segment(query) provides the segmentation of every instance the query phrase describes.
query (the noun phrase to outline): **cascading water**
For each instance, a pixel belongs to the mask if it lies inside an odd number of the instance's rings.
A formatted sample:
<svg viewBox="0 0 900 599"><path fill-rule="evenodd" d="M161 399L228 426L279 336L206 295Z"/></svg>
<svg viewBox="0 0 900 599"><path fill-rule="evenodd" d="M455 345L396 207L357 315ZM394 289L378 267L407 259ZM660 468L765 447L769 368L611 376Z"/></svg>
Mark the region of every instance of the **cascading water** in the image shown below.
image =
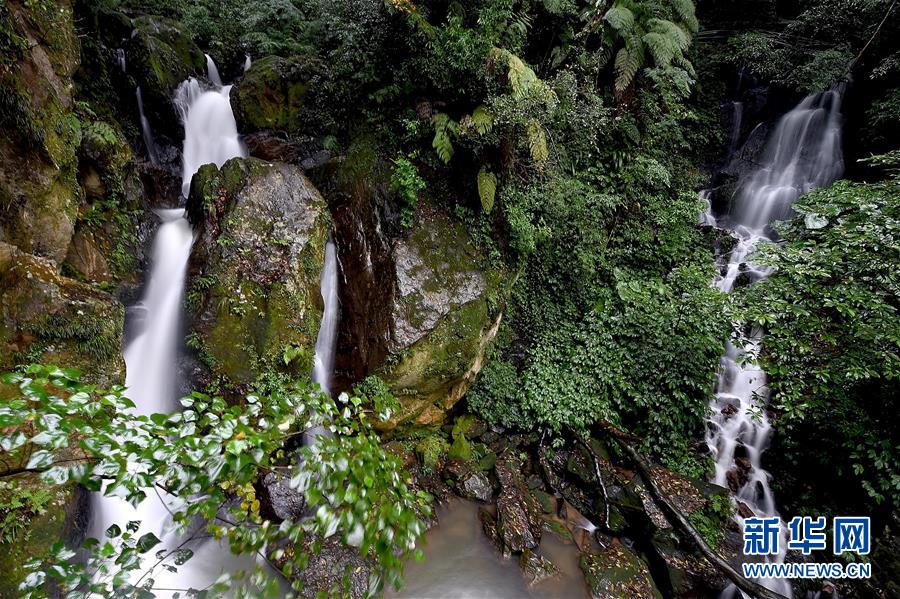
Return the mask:
<svg viewBox="0 0 900 599"><path fill-rule="evenodd" d="M223 84L216 65L213 59L207 54L205 54L207 67L207 75L210 82L214 85L221 88Z"/></svg>
<svg viewBox="0 0 900 599"><path fill-rule="evenodd" d="M769 270L748 263L747 258L761 241L770 241L769 225L790 215L792 203L801 195L815 188L829 185L843 173L840 103L843 89L837 89L807 97L781 119L768 142L758 169L742 179L733 200L731 215L727 224L738 240L715 284L723 293L731 292L739 275L747 275L751 282L769 276ZM768 445L771 427L766 415L768 392L765 373L751 360L758 352L762 338L762 332L754 329L744 348L729 344L721 362L715 399L711 404L712 414L706 440L715 461L714 483L728 487L729 473L743 472L745 479L738 489L736 499L757 516L769 517L778 515L767 472L761 467L761 458ZM792 596L790 585L786 580L764 579L761 584L788 597ZM786 542L781 542L781 553L772 559L784 561ZM730 586L722 595L735 596L740 592ZM703 220L715 225L716 219L707 213ZM736 519L743 530L744 518L737 514Z"/></svg>
<svg viewBox="0 0 900 599"><path fill-rule="evenodd" d="M202 165L213 163L219 168L228 160L237 156L245 156L246 152L239 138L236 124L229 99L231 85L210 91L204 90L196 79L191 78L180 85L176 92L175 102L181 112L185 129L185 137L183 149L183 170L182 193L187 198L192 177Z"/></svg>
<svg viewBox="0 0 900 599"><path fill-rule="evenodd" d="M138 331L125 350L127 393L136 405L135 411L140 414L171 411L175 407L177 354L179 350L181 311L187 265L193 240L193 231L181 208L157 211L162 221L153 243L153 261L144 296L131 312L142 312ZM216 91L205 91L192 79L179 86L175 101L181 113L185 130L182 193L186 196L194 173L203 164L214 163L220 166L229 158L246 155L239 140L228 97L230 86ZM183 541L168 533L169 515L165 502L172 498L156 498L155 493L148 493L149 498L134 508L122 500L98 494L94 495L92 536L102 538L103 532L109 524L138 520L142 522L141 533L152 532L163 540L163 546L170 549ZM158 587L188 587L201 588L214 580L223 570L240 569L227 549L207 542L195 548L195 557L176 573L158 572L154 578ZM138 90L143 125L145 120Z"/></svg>
<svg viewBox="0 0 900 599"><path fill-rule="evenodd" d="M319 385L323 393L330 394L331 380L334 370L339 312L338 283L338 267L335 243L330 238L326 245L324 263L320 279L320 285L324 306L323 316L316 340L312 380ZM323 427L315 427L304 433L304 441L307 445L313 443L316 436L327 433Z"/></svg>
<svg viewBox="0 0 900 599"><path fill-rule="evenodd" d="M246 56L245 54L245 59L243 67L243 69L245 72L251 68L252 62L251 58L249 54L247 54Z"/></svg>

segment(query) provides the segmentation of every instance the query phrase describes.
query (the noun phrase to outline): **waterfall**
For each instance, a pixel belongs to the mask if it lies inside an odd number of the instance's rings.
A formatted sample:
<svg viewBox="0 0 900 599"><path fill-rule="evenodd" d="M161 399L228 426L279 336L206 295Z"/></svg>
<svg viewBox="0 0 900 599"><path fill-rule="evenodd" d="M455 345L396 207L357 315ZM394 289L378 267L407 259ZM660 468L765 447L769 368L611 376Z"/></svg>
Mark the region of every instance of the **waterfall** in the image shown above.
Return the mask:
<svg viewBox="0 0 900 599"><path fill-rule="evenodd" d="M177 360L186 270L193 240L193 232L181 208L156 212L162 221L153 243L152 264L143 298L130 312L143 312L135 337L125 349L127 395L135 402L135 413L142 414L171 411L175 407ZM192 176L201 165L213 162L220 166L229 158L246 155L238 139L235 121L228 100L229 87L216 91L203 91L192 78L177 89L176 103L181 113L185 131L182 191L186 197ZM173 501L171 497L157 498L155 492L150 492L147 499L135 508L118 498L94 494L91 535L102 539L104 530L111 524L138 520L142 522L140 534L151 531L164 541L162 547L171 549L183 541L167 531L170 518L164 501ZM248 569L225 549L212 542L195 547L195 557L175 574L165 571L155 572L155 584L160 587L201 587L215 580L223 570Z"/></svg>
<svg viewBox="0 0 900 599"><path fill-rule="evenodd" d="M176 91L175 101L181 113L185 128L185 136L183 148L183 167L182 194L187 198L192 177L202 165L213 163L219 168L230 158L247 155L239 137L229 98L231 86L225 86L218 90L205 91L196 79L191 78L180 85Z"/></svg>
<svg viewBox="0 0 900 599"><path fill-rule="evenodd" d="M139 111L139 115L143 139L147 151L148 157L153 165L159 165L158 152L151 129L149 121L145 115L141 89L139 85L136 88L136 97ZM124 69L124 53L121 58Z"/></svg>
<svg viewBox="0 0 900 599"><path fill-rule="evenodd" d="M779 121L764 150L759 168L740 181L732 203L731 228L738 241L715 284L723 293L731 292L739 275L747 275L751 282L768 277L770 270L747 263L747 259L760 242L772 240L768 225L790 215L793 202L801 195L815 188L829 185L841 175L843 170L840 105L842 88L807 97ZM750 358L757 355L762 339L762 331L753 330L744 348L729 343L721 361L715 398L711 403L711 416L706 441L715 462L714 483L728 487L728 474L743 468L747 480L738 489L736 498L757 516L769 517L778 515L767 472L761 467L761 458L768 446L771 429L766 413L768 390L765 373ZM765 579L761 584L788 597L792 595L788 580ZM787 529L783 528L779 554L773 560L784 561ZM730 586L723 595L736 596L737 590ZM735 518L743 530L744 518L738 513ZM715 219L707 213L705 222L715 223Z"/></svg>
<svg viewBox="0 0 900 599"><path fill-rule="evenodd" d="M205 54L207 67L207 75L210 82L214 85L220 88L224 85L223 84L216 65L213 59L207 54Z"/></svg>
<svg viewBox="0 0 900 599"><path fill-rule="evenodd" d="M319 385L323 392L327 394L331 394L331 380L334 370L339 312L338 285L338 267L336 249L333 240L329 239L326 245L324 263L320 278L320 286L324 307L322 319L316 340L312 380ZM327 433L323 427L313 427L304 436L304 443L309 444L314 443L315 436Z"/></svg>
<svg viewBox="0 0 900 599"><path fill-rule="evenodd" d="M245 54L245 59L243 67L244 72L245 72L251 68L252 62L251 58L249 54L247 54L246 56Z"/></svg>
<svg viewBox="0 0 900 599"><path fill-rule="evenodd" d="M125 54L123 48L117 48L116 51L117 62L123 74L127 73L126 62Z"/></svg>

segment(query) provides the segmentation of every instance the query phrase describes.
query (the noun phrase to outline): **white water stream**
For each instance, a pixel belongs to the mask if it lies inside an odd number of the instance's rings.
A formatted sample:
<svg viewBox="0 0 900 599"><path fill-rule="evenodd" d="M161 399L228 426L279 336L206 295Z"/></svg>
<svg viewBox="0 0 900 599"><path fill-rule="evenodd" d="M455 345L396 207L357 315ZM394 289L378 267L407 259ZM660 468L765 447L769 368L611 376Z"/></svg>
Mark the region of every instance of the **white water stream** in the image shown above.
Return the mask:
<svg viewBox="0 0 900 599"><path fill-rule="evenodd" d="M728 226L739 240L724 265L724 271L714 283L724 293L731 293L738 276L744 274L752 282L769 276L769 270L753 265L746 261L760 242L771 241L769 225L790 215L793 202L801 195L815 188L827 186L843 173L840 104L843 90L839 89L809 96L780 120L769 139L761 159L761 166L741 180L733 200ZM730 343L721 361L715 400L711 404L712 415L706 441L715 460L714 483L727 487L729 474L744 471L745 479L735 497L757 516L769 517L778 515L767 472L761 467L761 458L768 446L771 427L766 414L768 391L765 374L752 359L758 352L762 338L761 331L753 331L744 347L737 347ZM761 584L788 597L792 596L790 585L786 580L764 579ZM772 561L784 561L787 529L783 528L781 551ZM716 224L715 216L707 214L700 219L703 223ZM738 591L729 586L723 596L737 596ZM737 514L736 519L743 530L744 518Z"/></svg>
<svg viewBox="0 0 900 599"><path fill-rule="evenodd" d="M339 318L338 278L338 264L335 243L330 238L326 245L324 264L320 279L320 286L324 307L322 319L316 340L312 380L319 385L322 391L327 394L331 395L331 380L333 375L337 340L337 330ZM304 434L304 443L308 445L313 443L316 436L328 433L322 426L312 428Z"/></svg>

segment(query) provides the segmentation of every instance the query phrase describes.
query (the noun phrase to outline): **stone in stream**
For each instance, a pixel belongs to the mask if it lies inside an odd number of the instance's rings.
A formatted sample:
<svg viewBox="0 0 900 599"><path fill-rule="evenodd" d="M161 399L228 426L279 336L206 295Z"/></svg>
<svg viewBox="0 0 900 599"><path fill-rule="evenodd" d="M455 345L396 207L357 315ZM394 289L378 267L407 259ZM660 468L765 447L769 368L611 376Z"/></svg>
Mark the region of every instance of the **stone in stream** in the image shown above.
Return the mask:
<svg viewBox="0 0 900 599"><path fill-rule="evenodd" d="M542 532L541 507L530 491L522 475L523 465L517 458L505 457L497 462L495 469L501 485L501 492L497 502L497 526L502 542L506 550L518 553L527 549L534 549L539 545Z"/></svg>
<svg viewBox="0 0 900 599"><path fill-rule="evenodd" d="M257 494L260 502L260 513L263 517L277 522L287 520L300 521L305 514L307 505L303 493L291 488L289 484L289 477L285 475L280 475L274 472L269 472L259 481Z"/></svg>
<svg viewBox="0 0 900 599"><path fill-rule="evenodd" d="M249 158L228 160L220 171L213 165L203 165L193 179L187 210L198 235L192 251L186 301L190 313L189 344L212 375L222 377L238 389L250 384L263 369L273 367L305 375L312 370L313 350L323 310L319 279L332 220L322 197L297 166Z"/></svg>
<svg viewBox="0 0 900 599"><path fill-rule="evenodd" d="M559 569L548 559L530 550L524 550L519 558L518 564L526 579L530 585L534 585L559 574Z"/></svg>
<svg viewBox="0 0 900 599"><path fill-rule="evenodd" d="M482 472L476 471L463 478L458 484L459 491L462 496L469 499L474 499L485 503L490 501L493 496L493 488L487 476Z"/></svg>
<svg viewBox="0 0 900 599"><path fill-rule="evenodd" d="M649 567L638 555L618 541L613 541L610 545L598 553L586 554L581 557L580 566L590 589L591 595L594 599L661 599L661 595L650 574Z"/></svg>

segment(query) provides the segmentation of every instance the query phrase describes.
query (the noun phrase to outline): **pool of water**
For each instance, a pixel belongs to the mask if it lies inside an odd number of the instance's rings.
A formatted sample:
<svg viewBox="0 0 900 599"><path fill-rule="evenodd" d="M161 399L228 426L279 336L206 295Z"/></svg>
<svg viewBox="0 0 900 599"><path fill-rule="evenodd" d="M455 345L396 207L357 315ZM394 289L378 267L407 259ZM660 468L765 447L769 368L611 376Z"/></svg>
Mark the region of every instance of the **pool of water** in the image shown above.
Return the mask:
<svg viewBox="0 0 900 599"><path fill-rule="evenodd" d="M412 561L406 565L404 576L407 585L399 592L389 592L386 596L398 599L416 598L443 599L506 599L533 598L586 599L589 595L578 565L578 552L574 545L569 545L546 533L537 552L552 561L560 570L559 575L532 586L528 585L519 568L515 559L505 559L498 555L482 532L477 505L469 501L455 500L437 510L438 524L425 534L419 545L424 552L425 560L421 562Z"/></svg>

